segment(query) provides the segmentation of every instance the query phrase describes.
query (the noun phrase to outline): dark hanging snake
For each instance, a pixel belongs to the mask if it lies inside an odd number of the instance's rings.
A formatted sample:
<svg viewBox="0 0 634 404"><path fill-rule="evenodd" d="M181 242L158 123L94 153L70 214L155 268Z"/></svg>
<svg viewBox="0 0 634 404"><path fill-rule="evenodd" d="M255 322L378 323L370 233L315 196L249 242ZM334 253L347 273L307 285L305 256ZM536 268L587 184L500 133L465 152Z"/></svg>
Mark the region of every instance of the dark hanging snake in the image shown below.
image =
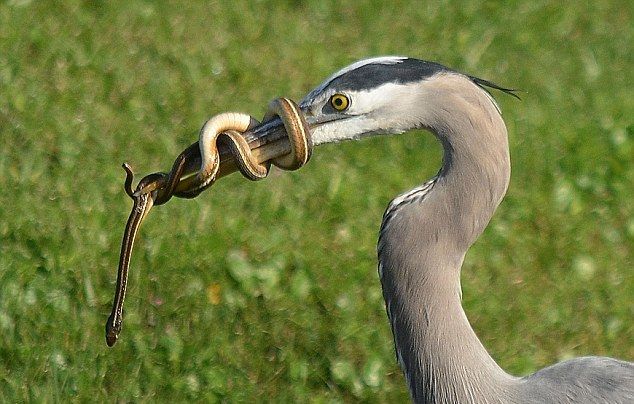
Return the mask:
<svg viewBox="0 0 634 404"><path fill-rule="evenodd" d="M278 98L271 102L262 124L248 114L232 112L219 114L208 120L201 129L198 142L194 143L185 149L175 160L169 173L159 172L150 174L141 179L133 191L132 186L134 176L129 164L123 164L126 174L125 191L135 202L125 227L121 248L117 279L112 311L106 323L106 341L108 346L114 346L122 329L123 310L130 260L134 241L141 224L153 206L164 204L174 196L184 198L193 198L212 185L217 179L234 171L239 171L249 180L260 180L267 176L272 164L286 170L296 170L306 164L311 156L312 146L309 129L302 113L294 101L286 98ZM286 137L263 139L253 136L259 127L264 127L278 116L282 121ZM224 147L224 154L218 149L221 143Z"/></svg>

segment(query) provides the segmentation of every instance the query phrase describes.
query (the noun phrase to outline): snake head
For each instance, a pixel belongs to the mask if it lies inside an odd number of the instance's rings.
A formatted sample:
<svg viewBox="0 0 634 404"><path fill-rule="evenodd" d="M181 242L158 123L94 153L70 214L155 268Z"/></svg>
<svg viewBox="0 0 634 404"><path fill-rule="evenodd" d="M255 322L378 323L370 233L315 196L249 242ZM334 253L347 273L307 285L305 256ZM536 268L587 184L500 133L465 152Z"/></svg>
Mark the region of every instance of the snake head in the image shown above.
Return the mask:
<svg viewBox="0 0 634 404"><path fill-rule="evenodd" d="M115 321L113 312L109 317L106 323L106 342L109 347L113 347L116 342L121 331L121 324L122 324L121 320Z"/></svg>

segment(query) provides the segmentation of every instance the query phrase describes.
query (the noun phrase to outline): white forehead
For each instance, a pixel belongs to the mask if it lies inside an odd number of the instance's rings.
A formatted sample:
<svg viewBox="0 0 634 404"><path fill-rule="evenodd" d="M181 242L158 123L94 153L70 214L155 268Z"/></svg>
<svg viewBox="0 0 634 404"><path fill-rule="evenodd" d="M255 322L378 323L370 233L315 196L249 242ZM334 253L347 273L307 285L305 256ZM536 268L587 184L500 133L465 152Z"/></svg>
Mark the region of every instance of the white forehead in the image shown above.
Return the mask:
<svg viewBox="0 0 634 404"><path fill-rule="evenodd" d="M369 64L393 65L399 63L408 58L403 56L381 56L383 57L378 57L363 59L343 68L327 78L324 82L314 89L301 100L300 105L304 106L314 100L332 81L345 74L352 71Z"/></svg>
<svg viewBox="0 0 634 404"><path fill-rule="evenodd" d="M379 110L386 106L393 106L393 100L398 100L405 105L413 93L409 84L390 83L386 83L378 87L370 89L358 91L349 91L352 100L348 113L354 115L366 114L373 111Z"/></svg>

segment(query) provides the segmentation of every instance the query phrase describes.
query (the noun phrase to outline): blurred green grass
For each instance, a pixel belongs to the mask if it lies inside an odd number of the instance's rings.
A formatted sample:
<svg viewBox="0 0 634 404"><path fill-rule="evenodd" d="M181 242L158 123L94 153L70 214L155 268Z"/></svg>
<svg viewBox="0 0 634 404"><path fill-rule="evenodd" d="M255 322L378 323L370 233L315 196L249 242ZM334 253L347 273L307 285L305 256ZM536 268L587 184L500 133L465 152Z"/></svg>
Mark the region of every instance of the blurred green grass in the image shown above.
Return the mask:
<svg viewBox="0 0 634 404"><path fill-rule="evenodd" d="M375 244L381 216L390 198L434 175L440 163L440 149L431 135L421 133L320 147L307 167L295 173L274 173L265 181L250 184L235 174L195 200L176 200L153 211L142 230L133 259L122 340L112 350L105 347L103 326L111 306L120 239L131 204L122 189L122 161L130 161L139 174L168 168L175 156L196 138L199 127L212 114L236 109L261 116L269 99L282 95L298 99L333 71L362 57L396 53L432 60L524 91L521 102L496 93L509 127L513 170L510 191L487 231L467 256L463 272L464 306L479 336L502 367L519 376L570 356L597 354L634 359L633 248L634 58L631 2L601 0L570 5L545 1L415 3L411 2L257 1L252 2L44 1L13 0L0 3L0 352L0 401L161 401L398 402L408 397L394 354L376 273Z"/></svg>

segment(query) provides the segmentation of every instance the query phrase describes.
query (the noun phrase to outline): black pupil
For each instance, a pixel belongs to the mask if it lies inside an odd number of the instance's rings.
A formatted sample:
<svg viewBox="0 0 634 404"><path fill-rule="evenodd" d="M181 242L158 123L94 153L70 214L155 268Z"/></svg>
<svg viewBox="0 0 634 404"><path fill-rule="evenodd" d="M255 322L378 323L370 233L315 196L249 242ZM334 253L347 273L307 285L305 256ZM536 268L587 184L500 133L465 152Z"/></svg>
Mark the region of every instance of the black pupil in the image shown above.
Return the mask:
<svg viewBox="0 0 634 404"><path fill-rule="evenodd" d="M338 98L335 98L334 102L337 107L339 107L343 105L343 100L341 98L337 97Z"/></svg>

